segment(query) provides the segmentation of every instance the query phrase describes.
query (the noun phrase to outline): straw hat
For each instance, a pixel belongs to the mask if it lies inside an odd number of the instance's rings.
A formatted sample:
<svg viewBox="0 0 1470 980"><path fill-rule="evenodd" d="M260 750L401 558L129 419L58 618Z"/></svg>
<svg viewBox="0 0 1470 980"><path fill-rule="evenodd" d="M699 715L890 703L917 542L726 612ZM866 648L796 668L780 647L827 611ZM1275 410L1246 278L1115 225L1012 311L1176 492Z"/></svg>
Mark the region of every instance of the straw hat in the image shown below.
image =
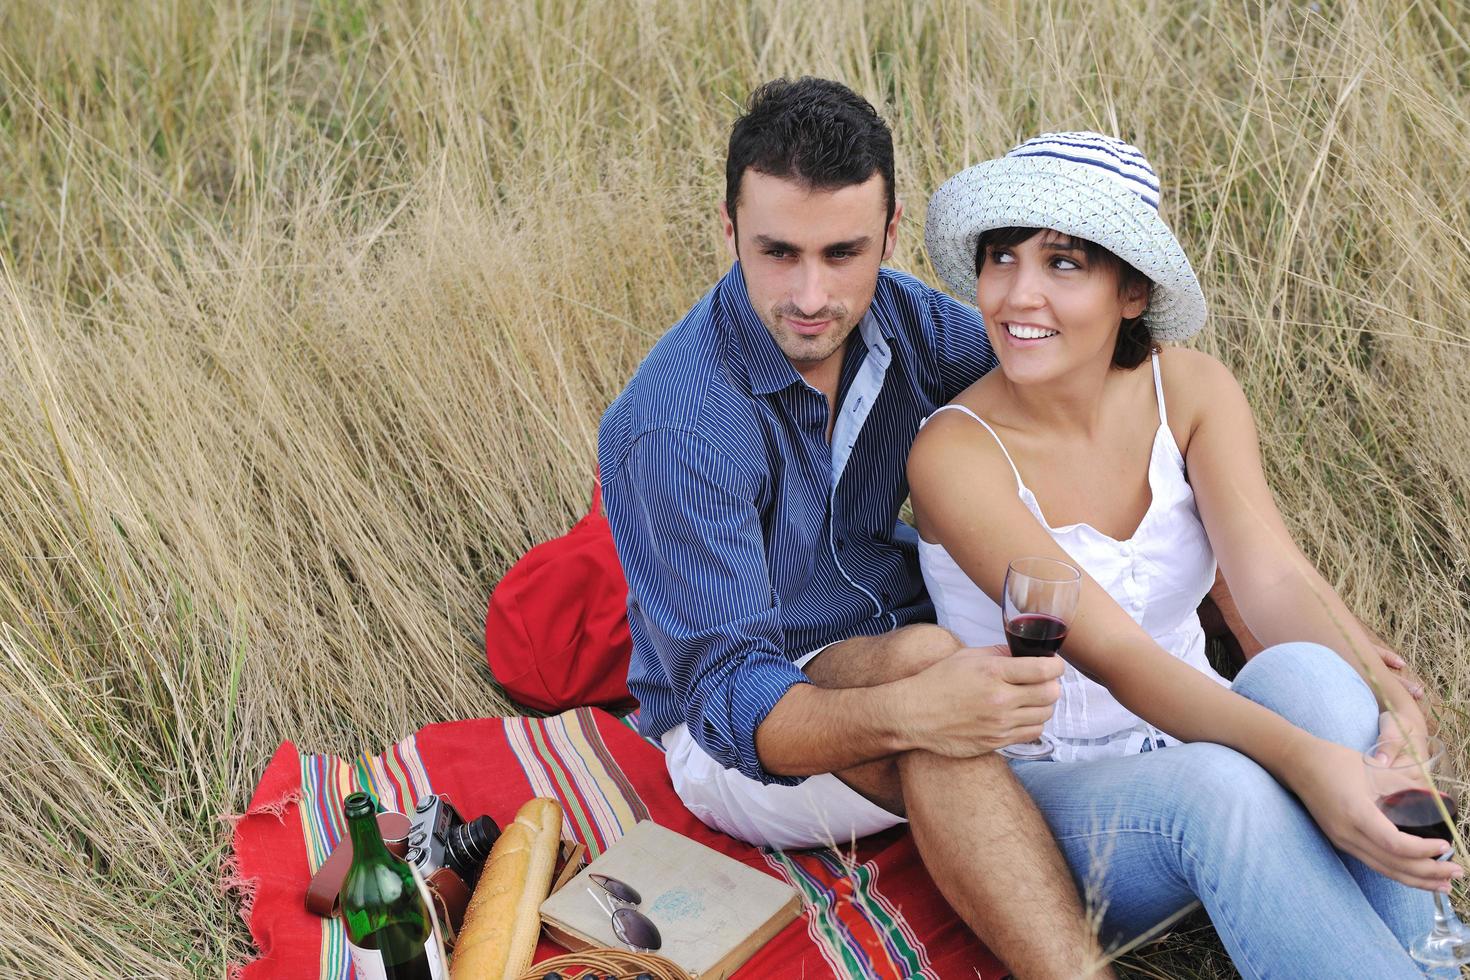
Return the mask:
<svg viewBox="0 0 1470 980"><path fill-rule="evenodd" d="M1158 213L1159 179L1140 150L1124 141L1092 132L1048 133L1021 143L1004 156L970 167L946 181L930 199L925 230L926 249L938 274L953 293L972 301L976 292L976 246L981 232L1004 227L1051 229L1101 245L1143 274L1154 284L1151 299L1142 317L1156 340L1181 341L1201 330L1207 313L1199 283L1180 244Z"/></svg>

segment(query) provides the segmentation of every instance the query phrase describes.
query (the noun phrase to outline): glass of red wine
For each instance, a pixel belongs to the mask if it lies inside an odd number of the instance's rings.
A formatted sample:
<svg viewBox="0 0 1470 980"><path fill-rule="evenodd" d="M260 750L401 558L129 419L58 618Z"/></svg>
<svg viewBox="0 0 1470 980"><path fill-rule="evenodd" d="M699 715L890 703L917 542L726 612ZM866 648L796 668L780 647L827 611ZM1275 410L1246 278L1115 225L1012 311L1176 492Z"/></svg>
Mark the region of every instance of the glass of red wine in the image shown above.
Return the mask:
<svg viewBox="0 0 1470 980"><path fill-rule="evenodd" d="M1412 739L1394 738L1378 742L1364 754L1367 775L1379 809L1403 832L1423 838L1437 838L1453 843L1453 829L1457 813L1456 784L1449 759L1439 738L1429 737L1422 744ZM1410 945L1409 952L1418 962L1430 967L1470 965L1470 929L1447 914L1443 896L1436 890L1433 929ZM1453 853L1453 847L1439 858L1446 861Z"/></svg>
<svg viewBox="0 0 1470 980"><path fill-rule="evenodd" d="M1056 656L1065 639L1080 598L1081 574L1075 566L1064 561L1042 557L1024 557L1011 562L1006 573L1002 610L1005 633L1012 657ZM1041 759L1051 756L1052 747L1043 737L1030 742L1011 745L1000 750L1003 755L1016 759Z"/></svg>

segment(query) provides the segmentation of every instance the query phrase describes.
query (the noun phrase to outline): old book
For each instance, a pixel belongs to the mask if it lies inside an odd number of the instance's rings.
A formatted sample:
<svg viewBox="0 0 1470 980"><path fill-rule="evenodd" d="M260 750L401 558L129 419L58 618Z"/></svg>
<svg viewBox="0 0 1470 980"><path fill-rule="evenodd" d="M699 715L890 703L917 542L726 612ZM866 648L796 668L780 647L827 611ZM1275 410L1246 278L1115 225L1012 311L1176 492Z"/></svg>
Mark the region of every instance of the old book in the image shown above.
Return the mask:
<svg viewBox="0 0 1470 980"><path fill-rule="evenodd" d="M728 976L799 914L800 902L797 892L783 881L741 863L687 837L647 820L641 821L541 905L541 917L548 936L573 952L595 946L622 948L613 931L606 896L588 877L595 872L625 882L641 894L639 909L657 925L663 942L658 952L702 980L720 980Z"/></svg>

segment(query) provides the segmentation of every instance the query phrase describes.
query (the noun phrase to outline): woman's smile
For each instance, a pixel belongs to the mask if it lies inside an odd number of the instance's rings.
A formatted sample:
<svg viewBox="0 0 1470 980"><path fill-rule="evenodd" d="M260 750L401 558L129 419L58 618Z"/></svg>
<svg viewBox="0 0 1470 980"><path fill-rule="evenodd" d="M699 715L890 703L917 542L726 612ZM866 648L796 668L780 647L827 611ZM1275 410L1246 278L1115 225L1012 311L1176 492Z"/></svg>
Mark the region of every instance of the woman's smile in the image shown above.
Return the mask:
<svg viewBox="0 0 1470 980"><path fill-rule="evenodd" d="M1008 337L1019 346L1031 346L1057 335L1059 331L1039 325L1007 321L1002 324Z"/></svg>

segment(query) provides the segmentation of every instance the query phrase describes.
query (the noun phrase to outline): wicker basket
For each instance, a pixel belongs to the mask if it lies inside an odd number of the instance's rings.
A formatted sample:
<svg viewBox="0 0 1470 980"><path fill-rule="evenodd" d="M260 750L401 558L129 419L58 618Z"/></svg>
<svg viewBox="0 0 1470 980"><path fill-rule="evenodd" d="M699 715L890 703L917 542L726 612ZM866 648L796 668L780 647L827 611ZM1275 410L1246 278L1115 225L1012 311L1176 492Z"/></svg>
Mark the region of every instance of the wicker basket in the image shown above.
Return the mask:
<svg viewBox="0 0 1470 980"><path fill-rule="evenodd" d="M619 980L630 980L645 975L658 980L692 980L691 975L671 960L654 954L611 948L591 948L579 952L564 954L534 964L521 974L519 980L542 980L550 973L558 974L566 980L583 977L615 977Z"/></svg>

